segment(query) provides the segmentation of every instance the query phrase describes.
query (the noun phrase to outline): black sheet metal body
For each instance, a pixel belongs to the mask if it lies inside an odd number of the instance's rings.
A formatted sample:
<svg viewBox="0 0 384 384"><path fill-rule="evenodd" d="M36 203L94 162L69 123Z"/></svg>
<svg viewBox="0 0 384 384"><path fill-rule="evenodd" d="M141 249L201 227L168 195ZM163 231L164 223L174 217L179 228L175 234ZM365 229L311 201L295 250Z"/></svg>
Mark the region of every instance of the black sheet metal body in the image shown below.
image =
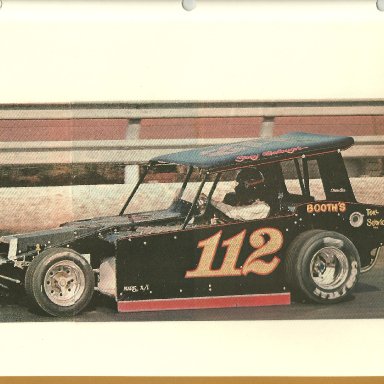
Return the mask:
<svg viewBox="0 0 384 384"><path fill-rule="evenodd" d="M370 258L370 251L382 244L384 237L384 223L378 218L384 218L384 207L354 203L347 203L331 201L320 201L299 206L294 214L245 222L188 228L182 231L173 231L143 236L120 238L117 242L117 299L122 301L219 296L281 292L285 291L284 270L285 253L292 240L299 234L310 229L334 230L345 235L352 240L359 252L363 265L368 265ZM221 269L231 239L245 231L244 239L236 263L236 270L241 269L255 250L263 251L271 240L268 233L276 234L275 229L281 233L283 241L279 249L275 252L261 256L258 260L270 263L276 256L279 260L278 265L271 273L264 275L251 272L246 275L230 276L226 270L222 276L213 276L195 277L188 277L188 271L195 271L201 259L204 248L201 243L221 233L211 268L213 272ZM265 244L257 249L250 244L250 236L259 230L264 234ZM362 221L358 228L351 225L351 215L361 214ZM376 227L372 225L372 217L368 216L368 212L374 213Z"/></svg>

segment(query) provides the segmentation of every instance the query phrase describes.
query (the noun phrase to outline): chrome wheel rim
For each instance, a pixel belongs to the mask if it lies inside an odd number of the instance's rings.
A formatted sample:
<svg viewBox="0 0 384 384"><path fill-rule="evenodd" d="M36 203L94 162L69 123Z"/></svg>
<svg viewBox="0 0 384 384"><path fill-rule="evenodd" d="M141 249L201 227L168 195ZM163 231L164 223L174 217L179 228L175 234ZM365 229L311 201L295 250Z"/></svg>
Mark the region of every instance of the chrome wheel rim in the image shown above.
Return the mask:
<svg viewBox="0 0 384 384"><path fill-rule="evenodd" d="M328 290L336 289L342 285L347 279L349 271L349 266L348 259L344 252L340 249L335 247L324 247L315 253L311 261L310 268L311 277L318 287Z"/></svg>
<svg viewBox="0 0 384 384"><path fill-rule="evenodd" d="M65 261L60 261L52 265L46 272L44 282L44 289L47 296L54 304L65 307L73 305L80 299L85 289L85 277L83 272L79 266L74 262L70 260L63 260Z"/></svg>

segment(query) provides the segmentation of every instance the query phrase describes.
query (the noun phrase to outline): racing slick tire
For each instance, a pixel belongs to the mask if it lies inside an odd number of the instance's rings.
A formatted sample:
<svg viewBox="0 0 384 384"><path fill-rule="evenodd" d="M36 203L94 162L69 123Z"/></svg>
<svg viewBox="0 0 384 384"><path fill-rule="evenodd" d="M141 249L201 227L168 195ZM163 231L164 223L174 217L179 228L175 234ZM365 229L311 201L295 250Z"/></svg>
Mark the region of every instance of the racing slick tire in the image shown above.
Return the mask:
<svg viewBox="0 0 384 384"><path fill-rule="evenodd" d="M85 258L73 250L66 248L55 248L44 251L34 258L26 272L25 279L25 287L27 295L31 298L32 302L49 315L60 317L72 316L82 311L90 302L93 295L95 284L95 277L92 268Z"/></svg>
<svg viewBox="0 0 384 384"><path fill-rule="evenodd" d="M296 299L303 300L307 300L319 303L335 303L344 300L350 293L357 282L360 272L360 260L358 252L353 243L346 237L338 232L321 230L309 230L297 236L289 246L286 254L285 273L287 284Z"/></svg>

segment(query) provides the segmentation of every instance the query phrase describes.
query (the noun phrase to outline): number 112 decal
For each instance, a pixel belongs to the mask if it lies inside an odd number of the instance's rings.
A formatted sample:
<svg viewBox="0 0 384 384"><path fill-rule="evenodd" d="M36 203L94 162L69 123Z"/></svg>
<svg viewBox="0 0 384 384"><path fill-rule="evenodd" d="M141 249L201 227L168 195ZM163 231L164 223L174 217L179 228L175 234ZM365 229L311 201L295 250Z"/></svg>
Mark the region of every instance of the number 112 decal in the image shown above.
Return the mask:
<svg viewBox="0 0 384 384"><path fill-rule="evenodd" d="M252 273L259 275L269 275L276 269L281 260L278 256L274 255L271 261L267 262L261 259L264 256L272 255L280 250L283 244L283 235L277 228L261 228L252 232L249 238L249 243L255 249L247 258L242 266L238 268L236 266L246 234L245 229L232 237L222 242L222 246L227 248L221 267L218 269L212 269L212 265L215 258L222 234L222 230L208 238L200 241L196 247L203 249L196 269L187 271L185 276L186 278L209 277L240 276Z"/></svg>

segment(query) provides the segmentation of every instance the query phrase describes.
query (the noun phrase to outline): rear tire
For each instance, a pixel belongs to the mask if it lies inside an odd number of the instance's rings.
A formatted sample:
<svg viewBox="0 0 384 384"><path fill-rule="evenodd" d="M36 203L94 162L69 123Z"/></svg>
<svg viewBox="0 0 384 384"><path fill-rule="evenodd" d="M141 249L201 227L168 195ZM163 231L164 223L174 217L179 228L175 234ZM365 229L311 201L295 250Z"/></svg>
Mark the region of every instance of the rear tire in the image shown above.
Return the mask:
<svg viewBox="0 0 384 384"><path fill-rule="evenodd" d="M360 261L358 251L352 242L346 237L338 232L319 230L311 230L303 233L296 237L288 248L286 255L285 272L287 283L293 294L299 300L308 300L319 303L335 303L344 300L350 293L357 281L360 273Z"/></svg>
<svg viewBox="0 0 384 384"><path fill-rule="evenodd" d="M54 248L43 252L34 258L26 272L25 281L25 289L32 302L49 315L66 317L75 315L82 311L90 302L94 291L95 283L95 279L93 271L86 259L74 251L67 248Z"/></svg>

